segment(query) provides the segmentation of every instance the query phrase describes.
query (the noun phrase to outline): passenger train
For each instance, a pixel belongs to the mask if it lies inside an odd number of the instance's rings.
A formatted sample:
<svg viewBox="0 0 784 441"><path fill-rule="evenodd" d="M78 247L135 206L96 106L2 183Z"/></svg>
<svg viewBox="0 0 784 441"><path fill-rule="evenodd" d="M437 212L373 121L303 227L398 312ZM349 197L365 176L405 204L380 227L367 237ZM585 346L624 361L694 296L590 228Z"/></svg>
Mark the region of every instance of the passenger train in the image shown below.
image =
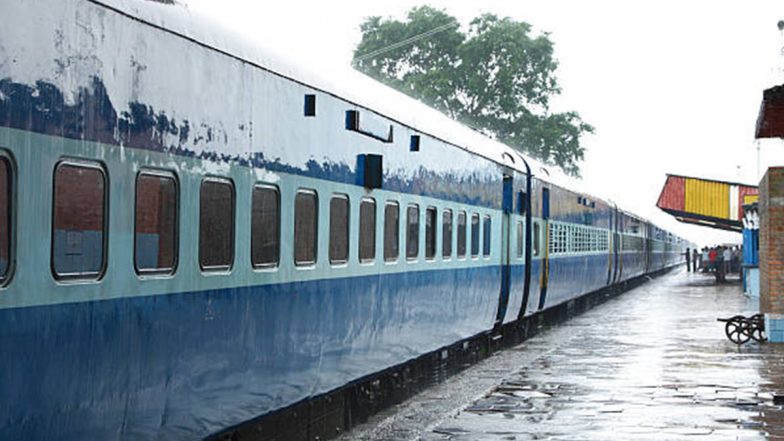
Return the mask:
<svg viewBox="0 0 784 441"><path fill-rule="evenodd" d="M157 0L26 0L0 2L0 165L0 440L188 440L209 438L261 417L278 413L425 356L512 327L583 296L679 264L687 242L601 198L580 191L559 174L370 80L326 79L292 65L267 50L207 21L177 2Z"/></svg>

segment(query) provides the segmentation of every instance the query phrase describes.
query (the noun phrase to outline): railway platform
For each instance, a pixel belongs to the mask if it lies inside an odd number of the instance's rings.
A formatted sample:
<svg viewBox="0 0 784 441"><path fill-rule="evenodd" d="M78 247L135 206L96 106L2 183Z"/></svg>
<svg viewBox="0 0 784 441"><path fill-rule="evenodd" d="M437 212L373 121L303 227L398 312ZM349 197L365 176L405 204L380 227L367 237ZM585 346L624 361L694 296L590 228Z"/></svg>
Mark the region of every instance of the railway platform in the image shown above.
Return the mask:
<svg viewBox="0 0 784 441"><path fill-rule="evenodd" d="M758 312L757 300L743 296L739 282L716 285L713 275L688 273L682 267L612 299L583 314L540 333L516 347L501 352L378 416L338 438L342 441L387 440L664 440L729 440L784 439L784 410L779 400L784 398L784 346L752 342L738 347L725 337L723 324L715 319L740 314L748 316Z"/></svg>

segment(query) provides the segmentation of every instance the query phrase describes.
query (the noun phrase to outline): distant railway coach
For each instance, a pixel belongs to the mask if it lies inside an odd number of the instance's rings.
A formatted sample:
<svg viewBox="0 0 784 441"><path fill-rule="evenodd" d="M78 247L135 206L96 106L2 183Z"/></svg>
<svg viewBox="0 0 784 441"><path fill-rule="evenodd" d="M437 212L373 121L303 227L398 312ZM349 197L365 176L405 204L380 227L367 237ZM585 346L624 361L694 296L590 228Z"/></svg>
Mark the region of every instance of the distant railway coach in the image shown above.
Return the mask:
<svg viewBox="0 0 784 441"><path fill-rule="evenodd" d="M30 0L1 3L0 14L10 18L0 30L0 395L0 440L193 440L217 435L257 418L275 418L285 430L290 408L315 401L311 408L350 405L328 400L332 393L414 363L448 356L448 348L465 348L510 329L522 329L531 318L587 295L676 265L687 244L683 240L599 197L569 189L569 181L504 145L481 136L400 95L361 77L344 86L290 66L262 49L235 39L177 4L139 0Z"/></svg>

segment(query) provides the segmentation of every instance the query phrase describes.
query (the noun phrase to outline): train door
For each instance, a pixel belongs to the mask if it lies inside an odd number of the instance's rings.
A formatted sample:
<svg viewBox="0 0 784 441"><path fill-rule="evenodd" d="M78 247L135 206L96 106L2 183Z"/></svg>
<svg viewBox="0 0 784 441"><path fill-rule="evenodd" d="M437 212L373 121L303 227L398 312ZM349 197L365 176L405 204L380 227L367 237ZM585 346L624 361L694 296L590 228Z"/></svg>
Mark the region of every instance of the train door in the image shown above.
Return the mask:
<svg viewBox="0 0 784 441"><path fill-rule="evenodd" d="M610 208L609 219L609 237L610 243L608 249L608 259L607 280L606 285L611 285L615 280L615 269L617 266L617 254L615 250L617 242L616 231L616 222L617 210L614 206Z"/></svg>
<svg viewBox="0 0 784 441"><path fill-rule="evenodd" d="M610 285L613 265L613 254L612 249L614 241L613 234L614 211L613 208L610 208L609 223L608 221L609 231L609 239L610 243L608 247L607 262L607 272L606 285Z"/></svg>
<svg viewBox="0 0 784 441"><path fill-rule="evenodd" d="M509 300L511 277L510 254L510 239L511 217L513 210L513 178L509 175L504 175L503 180L502 205L501 234L501 279L499 301L495 326L498 327L502 324L505 316Z"/></svg>
<svg viewBox="0 0 784 441"><path fill-rule="evenodd" d="M621 249L619 229L620 225L620 214L617 206L613 208L612 237L613 269L612 284L616 283L619 279L620 275L620 266L621 258L620 253Z"/></svg>
<svg viewBox="0 0 784 441"><path fill-rule="evenodd" d="M550 201L548 188L542 188L542 227L544 232L544 236L542 246L543 252L541 262L540 287L540 294L538 308L541 311L544 307L546 302L546 298L549 274L549 235L550 237L549 221Z"/></svg>
<svg viewBox="0 0 784 441"><path fill-rule="evenodd" d="M645 266L644 273L646 274L650 272L652 265L652 240L651 242L652 233L650 225L644 223L645 227L644 229L645 235L644 243L645 245Z"/></svg>

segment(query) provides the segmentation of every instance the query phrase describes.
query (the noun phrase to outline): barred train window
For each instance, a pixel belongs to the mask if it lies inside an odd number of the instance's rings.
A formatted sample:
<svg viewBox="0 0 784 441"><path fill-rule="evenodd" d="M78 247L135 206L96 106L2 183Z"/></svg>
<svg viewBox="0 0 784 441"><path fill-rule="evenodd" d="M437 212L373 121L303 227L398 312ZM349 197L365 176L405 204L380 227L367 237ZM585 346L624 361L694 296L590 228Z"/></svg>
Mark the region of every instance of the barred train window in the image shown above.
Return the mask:
<svg viewBox="0 0 784 441"><path fill-rule="evenodd" d="M317 253L318 231L318 200L317 193L312 190L299 190L296 195L295 200L294 245L294 255L296 266L312 265L316 263Z"/></svg>
<svg viewBox="0 0 784 441"><path fill-rule="evenodd" d="M452 254L452 247L453 233L452 229L453 215L451 210L445 210L442 214L442 256L445 260L451 258Z"/></svg>
<svg viewBox="0 0 784 441"><path fill-rule="evenodd" d="M135 268L138 273L173 273L177 259L177 183L173 176L166 174L143 172L137 176L136 187L134 252L135 256Z"/></svg>
<svg viewBox="0 0 784 441"><path fill-rule="evenodd" d="M388 201L385 206L384 221L384 257L385 261L394 261L398 259L399 253L399 231L400 226L399 219L399 203L392 201Z"/></svg>
<svg viewBox="0 0 784 441"><path fill-rule="evenodd" d="M570 238L571 242L569 252L581 252L581 247L583 230L581 226L572 226L572 234Z"/></svg>
<svg viewBox="0 0 784 441"><path fill-rule="evenodd" d="M0 156L0 283L7 281L11 268L12 210L13 181L11 164L8 158Z"/></svg>
<svg viewBox="0 0 784 441"><path fill-rule="evenodd" d="M278 189L272 186L258 185L253 188L252 195L251 228L251 262L254 268L273 267L279 264L280 244L280 197Z"/></svg>
<svg viewBox="0 0 784 441"><path fill-rule="evenodd" d="M200 192L199 245L199 262L202 270L229 270L233 264L234 250L234 212L235 208L234 197L235 193L233 183L227 179L208 178L202 182Z"/></svg>
<svg viewBox="0 0 784 441"><path fill-rule="evenodd" d="M54 207L52 231L52 268L56 278L66 278L96 279L100 277L106 263L105 249L106 245L106 178L103 169L97 165L87 165L63 162L56 167L54 177Z"/></svg>
<svg viewBox="0 0 784 441"><path fill-rule="evenodd" d="M519 258L523 257L524 249L524 226L522 221L518 221L516 227L516 231L517 257Z"/></svg>
<svg viewBox="0 0 784 441"><path fill-rule="evenodd" d="M376 204L374 199L370 198L365 198L360 202L359 246L359 256L360 262L369 262L375 260L376 244Z"/></svg>
<svg viewBox="0 0 784 441"><path fill-rule="evenodd" d="M483 255L486 257L490 255L491 251L491 217L488 215L486 215L483 220Z"/></svg>
<svg viewBox="0 0 784 441"><path fill-rule="evenodd" d="M431 260L435 258L436 250L436 235L437 215L437 211L435 207L427 207L425 215L425 255L426 259Z"/></svg>
<svg viewBox="0 0 784 441"><path fill-rule="evenodd" d="M333 195L330 201L329 243L329 259L331 264L342 264L347 262L349 249L349 200L347 195Z"/></svg>
<svg viewBox="0 0 784 441"><path fill-rule="evenodd" d="M457 253L459 258L465 258L467 250L467 225L466 212L461 210L458 214L457 227Z"/></svg>
<svg viewBox="0 0 784 441"><path fill-rule="evenodd" d="M479 244L480 240L479 235L480 226L479 221L479 216L477 213L473 213L471 219L471 257L477 257L479 253Z"/></svg>
<svg viewBox="0 0 784 441"><path fill-rule="evenodd" d="M413 204L408 206L407 211L407 224L406 247L406 257L410 260L414 260L418 257L419 243L419 205Z"/></svg>

